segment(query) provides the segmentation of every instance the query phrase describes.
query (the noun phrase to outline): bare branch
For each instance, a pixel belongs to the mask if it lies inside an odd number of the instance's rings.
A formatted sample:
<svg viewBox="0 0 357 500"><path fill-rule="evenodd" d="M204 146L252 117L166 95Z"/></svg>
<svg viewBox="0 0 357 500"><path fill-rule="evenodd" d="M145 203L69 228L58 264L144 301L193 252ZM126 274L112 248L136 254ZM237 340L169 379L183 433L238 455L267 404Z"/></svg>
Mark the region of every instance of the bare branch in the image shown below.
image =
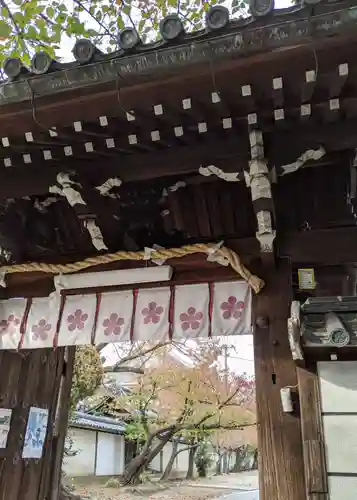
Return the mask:
<svg viewBox="0 0 357 500"><path fill-rule="evenodd" d="M122 366L115 366L114 368L112 367L108 367L104 368L104 373L131 373L143 375L144 374L144 370L143 369L129 366L128 367Z"/></svg>
<svg viewBox="0 0 357 500"><path fill-rule="evenodd" d="M116 372L118 367L121 366L126 363L137 360L138 359L146 356L150 354L154 351L156 351L166 346L170 345L170 341L166 341L168 342L162 342L150 347L143 351L140 347L137 351L122 358L113 366L112 366L110 371Z"/></svg>

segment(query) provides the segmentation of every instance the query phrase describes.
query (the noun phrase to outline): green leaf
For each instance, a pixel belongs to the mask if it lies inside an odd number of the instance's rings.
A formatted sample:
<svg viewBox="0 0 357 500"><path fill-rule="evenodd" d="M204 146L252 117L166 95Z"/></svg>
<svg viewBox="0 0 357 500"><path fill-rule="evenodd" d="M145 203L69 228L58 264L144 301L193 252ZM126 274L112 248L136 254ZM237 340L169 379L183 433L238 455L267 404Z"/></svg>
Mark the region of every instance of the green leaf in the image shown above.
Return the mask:
<svg viewBox="0 0 357 500"><path fill-rule="evenodd" d="M48 7L46 10L46 14L48 17L48 18L52 19L54 17L55 13L55 11L53 7Z"/></svg>
<svg viewBox="0 0 357 500"><path fill-rule="evenodd" d="M117 19L117 25L120 31L121 30L125 28L125 24L121 16L119 15Z"/></svg>
<svg viewBox="0 0 357 500"><path fill-rule="evenodd" d="M34 26L29 26L28 30L27 31L27 36L32 39L36 39L38 38L38 34Z"/></svg>
<svg viewBox="0 0 357 500"><path fill-rule="evenodd" d="M4 21L2 20L0 20L0 38L4 39L9 37L12 31L12 29L10 25Z"/></svg>

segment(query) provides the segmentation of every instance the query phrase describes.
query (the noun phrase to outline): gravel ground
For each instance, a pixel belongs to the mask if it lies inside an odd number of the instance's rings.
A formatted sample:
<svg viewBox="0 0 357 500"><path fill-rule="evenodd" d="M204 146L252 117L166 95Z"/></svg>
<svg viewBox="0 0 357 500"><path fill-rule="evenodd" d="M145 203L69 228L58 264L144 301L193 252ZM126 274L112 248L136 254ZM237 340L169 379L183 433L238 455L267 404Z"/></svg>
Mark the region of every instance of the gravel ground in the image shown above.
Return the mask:
<svg viewBox="0 0 357 500"><path fill-rule="evenodd" d="M217 490L211 488L189 487L183 485L179 485L154 493L146 493L144 492L135 494L127 491L118 491L118 489L106 488L96 486L94 487L78 488L77 493L91 500L137 500L141 498L148 500L208 500L213 498L217 498L218 492ZM225 495L229 493L229 491L225 491Z"/></svg>

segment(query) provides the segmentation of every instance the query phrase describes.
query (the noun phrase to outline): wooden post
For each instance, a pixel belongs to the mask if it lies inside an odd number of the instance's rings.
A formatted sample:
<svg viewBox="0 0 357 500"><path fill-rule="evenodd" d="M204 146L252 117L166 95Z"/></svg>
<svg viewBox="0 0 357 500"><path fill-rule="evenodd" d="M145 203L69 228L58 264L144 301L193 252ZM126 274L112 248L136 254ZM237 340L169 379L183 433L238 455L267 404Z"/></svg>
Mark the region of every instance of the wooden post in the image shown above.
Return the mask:
<svg viewBox="0 0 357 500"><path fill-rule="evenodd" d="M326 469L325 454L320 403L320 394L316 363L311 366L297 368L299 387L301 422L306 484L306 498L309 500L327 500L328 496L327 473Z"/></svg>
<svg viewBox="0 0 357 500"><path fill-rule="evenodd" d="M288 339L287 324L292 293L290 267L281 264L279 268L270 272L266 277L266 288L256 297L254 305L254 320L256 324L254 336L257 412L258 427L260 500L301 500L306 498L303 472L304 468L299 414L288 414L283 412L280 397L280 389L287 386L297 387L296 365L293 361Z"/></svg>
<svg viewBox="0 0 357 500"><path fill-rule="evenodd" d="M65 363L65 347L56 349L42 349L18 352L6 351L0 352L0 365L2 374L0 380L0 407L12 409L12 418L6 449L0 449L0 500L42 500L49 499L53 486L51 479L52 467L52 462L60 460L64 449L60 448L60 457L54 456L54 426ZM22 459L22 453L29 412L31 406L49 409L48 429L41 459ZM66 426L59 431L63 438L66 431ZM70 374L72 369L67 362L67 369ZM69 362L73 363L73 356ZM66 410L68 415L68 404Z"/></svg>

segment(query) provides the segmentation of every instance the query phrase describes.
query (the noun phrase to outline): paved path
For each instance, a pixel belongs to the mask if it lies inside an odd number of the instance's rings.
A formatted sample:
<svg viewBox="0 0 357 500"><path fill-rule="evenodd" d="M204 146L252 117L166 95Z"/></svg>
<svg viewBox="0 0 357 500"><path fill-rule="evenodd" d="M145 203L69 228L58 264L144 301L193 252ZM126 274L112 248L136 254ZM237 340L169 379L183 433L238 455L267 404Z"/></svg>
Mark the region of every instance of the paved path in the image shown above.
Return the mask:
<svg viewBox="0 0 357 500"><path fill-rule="evenodd" d="M237 491L232 493L228 495L221 496L216 500L259 500L259 493L258 489L253 491L245 491L241 492Z"/></svg>
<svg viewBox="0 0 357 500"><path fill-rule="evenodd" d="M228 475L213 476L206 478L199 479L191 483L188 483L189 486L197 487L197 485L208 488L224 489L232 491L233 490L243 490L247 491L254 490L258 490L259 484L257 471L247 471L245 472L228 474ZM248 496L246 500L250 500Z"/></svg>

